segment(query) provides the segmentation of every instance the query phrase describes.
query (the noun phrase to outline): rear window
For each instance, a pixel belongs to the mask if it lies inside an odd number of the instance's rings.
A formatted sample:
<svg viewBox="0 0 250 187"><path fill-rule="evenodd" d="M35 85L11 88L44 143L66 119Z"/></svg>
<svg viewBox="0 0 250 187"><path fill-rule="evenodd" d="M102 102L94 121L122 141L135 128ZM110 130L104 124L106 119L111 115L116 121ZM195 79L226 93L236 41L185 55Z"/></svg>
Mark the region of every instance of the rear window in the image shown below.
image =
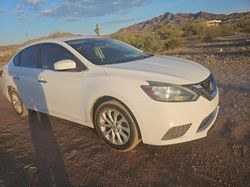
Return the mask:
<svg viewBox="0 0 250 187"><path fill-rule="evenodd" d="M33 46L29 47L25 49L21 52L20 61L20 66L25 67L34 68L38 67L38 48L39 50L38 46Z"/></svg>
<svg viewBox="0 0 250 187"><path fill-rule="evenodd" d="M20 53L19 53L14 57L13 61L16 66L19 66L20 62Z"/></svg>

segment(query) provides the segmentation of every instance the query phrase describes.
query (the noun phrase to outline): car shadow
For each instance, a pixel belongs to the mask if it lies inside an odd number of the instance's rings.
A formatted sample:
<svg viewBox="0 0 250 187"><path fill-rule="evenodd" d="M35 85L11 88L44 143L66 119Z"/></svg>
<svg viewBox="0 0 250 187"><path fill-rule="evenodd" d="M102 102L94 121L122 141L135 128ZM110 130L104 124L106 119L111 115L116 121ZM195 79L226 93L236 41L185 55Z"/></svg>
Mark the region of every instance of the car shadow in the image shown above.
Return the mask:
<svg viewBox="0 0 250 187"><path fill-rule="evenodd" d="M70 186L70 183L68 179L67 174L65 170L64 162L59 148L58 143L54 134L48 115L37 112L32 112L29 116L29 125L33 144L35 153L35 163L38 169L39 185L44 186Z"/></svg>
<svg viewBox="0 0 250 187"><path fill-rule="evenodd" d="M32 142L34 150L34 160L35 164L38 169L37 173L38 177L38 182L37 186L71 186L70 182L68 178L66 170L65 171L64 161L59 148L58 143L53 131L51 122L48 115L37 112L30 112L28 119ZM9 73L12 77L17 75L18 79L13 79L16 87L15 90L21 97L26 99L29 104L29 106L40 111L41 106L46 110L44 111L49 111L48 105L47 105L43 87L44 85L39 82L39 74L35 74L32 72L36 71L32 68L27 68L27 73L26 71L25 77L19 76L9 70ZM41 68L38 72L42 72Z"/></svg>
<svg viewBox="0 0 250 187"><path fill-rule="evenodd" d="M223 90L224 93L226 93L231 90L234 90L240 92L238 93L243 93L247 94L250 93L250 88L248 87L240 86L242 85L233 84L229 83L231 84L227 84L219 83L219 87Z"/></svg>
<svg viewBox="0 0 250 187"><path fill-rule="evenodd" d="M15 157L11 152L0 149L0 187L9 186L27 186L29 183L28 179L28 175L24 168L19 165Z"/></svg>

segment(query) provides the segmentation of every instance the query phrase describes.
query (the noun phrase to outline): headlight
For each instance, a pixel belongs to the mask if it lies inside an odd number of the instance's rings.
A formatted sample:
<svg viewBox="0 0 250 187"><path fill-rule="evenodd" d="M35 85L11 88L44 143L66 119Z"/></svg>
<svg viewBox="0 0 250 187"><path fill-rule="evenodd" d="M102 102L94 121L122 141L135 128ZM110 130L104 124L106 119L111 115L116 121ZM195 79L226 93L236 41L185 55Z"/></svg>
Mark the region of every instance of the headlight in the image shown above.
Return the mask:
<svg viewBox="0 0 250 187"><path fill-rule="evenodd" d="M180 86L162 83L156 82L147 81L149 82L149 85L142 85L141 87L146 94L153 99L157 101L168 102L185 102L194 101L198 99L199 95L197 94L193 91L183 86Z"/></svg>

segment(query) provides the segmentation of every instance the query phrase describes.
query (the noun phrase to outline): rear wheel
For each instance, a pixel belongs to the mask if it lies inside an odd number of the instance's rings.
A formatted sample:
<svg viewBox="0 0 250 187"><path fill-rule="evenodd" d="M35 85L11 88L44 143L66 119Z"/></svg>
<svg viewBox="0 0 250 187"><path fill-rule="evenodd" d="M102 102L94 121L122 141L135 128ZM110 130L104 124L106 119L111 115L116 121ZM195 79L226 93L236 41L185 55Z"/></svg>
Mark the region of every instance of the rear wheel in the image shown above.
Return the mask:
<svg viewBox="0 0 250 187"><path fill-rule="evenodd" d="M23 117L28 115L29 113L28 109L24 106L22 101L20 97L16 91L11 91L10 96L11 102L14 109L19 115Z"/></svg>
<svg viewBox="0 0 250 187"><path fill-rule="evenodd" d="M108 101L101 104L96 110L94 118L96 130L103 141L113 148L114 148L121 151L128 151L134 148L140 141L140 139L136 123L129 111L121 104L119 102L115 101L111 100L113 101Z"/></svg>

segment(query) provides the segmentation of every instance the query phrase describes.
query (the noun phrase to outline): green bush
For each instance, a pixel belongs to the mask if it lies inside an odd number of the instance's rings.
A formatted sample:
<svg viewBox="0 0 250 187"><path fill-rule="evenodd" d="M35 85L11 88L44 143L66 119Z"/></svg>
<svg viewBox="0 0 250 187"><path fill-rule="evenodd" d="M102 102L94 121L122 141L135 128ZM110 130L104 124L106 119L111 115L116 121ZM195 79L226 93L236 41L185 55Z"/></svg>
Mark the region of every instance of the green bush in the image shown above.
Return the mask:
<svg viewBox="0 0 250 187"><path fill-rule="evenodd" d="M202 40L209 40L213 39L222 35L222 31L220 27L218 26L214 27L207 27L206 31L204 32Z"/></svg>
<svg viewBox="0 0 250 187"><path fill-rule="evenodd" d="M194 36L198 39L201 39L201 41L204 37L205 31L206 33L207 26L205 22L205 20L203 20L199 19L199 20L192 21L187 23L183 28L184 36Z"/></svg>
<svg viewBox="0 0 250 187"><path fill-rule="evenodd" d="M159 32L157 32L161 40L168 40L172 38L179 38L183 36L183 34L182 30L176 27L172 26L165 26L167 25L163 26L157 31Z"/></svg>
<svg viewBox="0 0 250 187"><path fill-rule="evenodd" d="M160 50L159 44L157 42L154 38L154 37L149 36L145 36L137 34L133 35L122 36L115 34L117 35L112 35L112 38L114 38L122 41L127 43L131 45L148 53L154 53Z"/></svg>
<svg viewBox="0 0 250 187"><path fill-rule="evenodd" d="M236 24L237 27L240 32L250 33L250 18L246 19L240 19Z"/></svg>
<svg viewBox="0 0 250 187"><path fill-rule="evenodd" d="M224 24L220 26L221 30L221 35L224 36L229 36L234 34L236 30L235 26L231 24Z"/></svg>
<svg viewBox="0 0 250 187"><path fill-rule="evenodd" d="M149 36L133 35L135 36L132 36L129 42L130 45L131 43L131 45L136 47L148 53L154 53L158 51L158 46L156 41L153 37Z"/></svg>
<svg viewBox="0 0 250 187"><path fill-rule="evenodd" d="M189 37L190 37L194 40L193 41L199 42L213 39L217 37L233 35L234 34L236 29L232 24L228 23L224 23L220 25L216 26L210 26L210 27L206 24L206 20L198 20L190 22L189 22L183 27L184 35L184 36Z"/></svg>
<svg viewBox="0 0 250 187"><path fill-rule="evenodd" d="M164 43L164 49L166 50L170 50L181 47L184 45L184 41L182 37L174 37L176 38L172 38L168 40Z"/></svg>

